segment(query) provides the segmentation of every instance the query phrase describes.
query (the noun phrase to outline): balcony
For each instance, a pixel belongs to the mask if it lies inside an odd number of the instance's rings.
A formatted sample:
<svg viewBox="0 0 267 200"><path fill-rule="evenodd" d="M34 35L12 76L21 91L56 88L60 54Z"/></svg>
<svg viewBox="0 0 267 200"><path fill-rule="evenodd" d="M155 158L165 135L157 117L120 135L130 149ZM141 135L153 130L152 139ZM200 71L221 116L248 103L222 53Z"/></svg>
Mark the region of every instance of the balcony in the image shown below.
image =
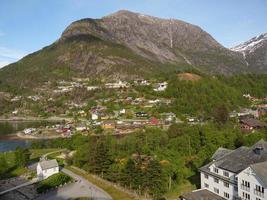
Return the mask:
<svg viewBox="0 0 267 200"><path fill-rule="evenodd" d="M241 184L241 189L246 191L249 192L250 192L250 187L248 187L244 185Z"/></svg>
<svg viewBox="0 0 267 200"><path fill-rule="evenodd" d="M261 192L255 189L254 190L254 194L260 197L264 198L264 193Z"/></svg>

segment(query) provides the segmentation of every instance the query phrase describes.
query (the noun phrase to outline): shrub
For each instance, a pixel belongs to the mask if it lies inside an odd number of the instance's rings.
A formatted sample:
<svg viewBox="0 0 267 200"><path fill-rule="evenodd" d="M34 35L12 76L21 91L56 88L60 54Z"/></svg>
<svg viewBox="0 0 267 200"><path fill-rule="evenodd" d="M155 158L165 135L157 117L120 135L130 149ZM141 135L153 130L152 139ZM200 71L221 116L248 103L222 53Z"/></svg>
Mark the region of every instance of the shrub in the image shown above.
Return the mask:
<svg viewBox="0 0 267 200"><path fill-rule="evenodd" d="M61 172L56 174L55 174L42 181L38 183L37 190L38 193L41 193L53 188L54 188L63 184L71 181L72 180L71 177L68 176Z"/></svg>

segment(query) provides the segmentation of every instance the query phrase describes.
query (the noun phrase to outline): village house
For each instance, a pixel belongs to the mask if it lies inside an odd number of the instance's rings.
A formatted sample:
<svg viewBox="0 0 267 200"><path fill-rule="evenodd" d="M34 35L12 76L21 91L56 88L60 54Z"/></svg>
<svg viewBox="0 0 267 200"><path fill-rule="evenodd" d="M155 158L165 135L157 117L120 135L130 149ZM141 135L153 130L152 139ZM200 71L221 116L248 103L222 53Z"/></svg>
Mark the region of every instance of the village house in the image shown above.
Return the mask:
<svg viewBox="0 0 267 200"><path fill-rule="evenodd" d="M135 113L136 117L148 117L148 114L146 112L142 111L138 112Z"/></svg>
<svg viewBox="0 0 267 200"><path fill-rule="evenodd" d="M137 85L143 86L150 85L150 82L148 80L142 79L136 79L138 80L134 80L134 84Z"/></svg>
<svg viewBox="0 0 267 200"><path fill-rule="evenodd" d="M91 119L94 120L98 120L98 114L96 113L92 113L91 115Z"/></svg>
<svg viewBox="0 0 267 200"><path fill-rule="evenodd" d="M267 126L267 124L264 122L262 122L256 119L252 118L244 118L246 119L241 119L240 122L241 128L242 130L246 130L250 131L255 129L259 129L266 128Z"/></svg>
<svg viewBox="0 0 267 200"><path fill-rule="evenodd" d="M116 125L114 121L104 121L102 124L102 128L105 129L115 129L115 125Z"/></svg>
<svg viewBox="0 0 267 200"><path fill-rule="evenodd" d="M166 82L161 82L163 83L158 83L157 86L152 90L159 92L160 91L164 91L167 87L168 83Z"/></svg>
<svg viewBox="0 0 267 200"><path fill-rule="evenodd" d="M212 161L206 165L200 168L201 186L201 190L197 190L187 194L179 196L181 200L195 200L197 196L202 197L206 200L222 199L237 200L267 200L267 142L260 140L257 143L250 147L243 146L235 150L220 148L216 151L212 157Z"/></svg>
<svg viewBox="0 0 267 200"><path fill-rule="evenodd" d="M33 134L36 130L36 128L28 128L23 130L24 134L28 135Z"/></svg>
<svg viewBox="0 0 267 200"><path fill-rule="evenodd" d="M128 88L129 87L127 82L124 82L119 80L118 82L112 83L106 83L105 86L106 88L113 89Z"/></svg>
<svg viewBox="0 0 267 200"><path fill-rule="evenodd" d="M98 86L87 86L87 91L91 91L95 90L99 88Z"/></svg>
<svg viewBox="0 0 267 200"><path fill-rule="evenodd" d="M50 176L59 172L59 167L58 163L56 159L52 159L54 160L45 160L38 162L37 167L37 176L40 180L48 178Z"/></svg>
<svg viewBox="0 0 267 200"><path fill-rule="evenodd" d="M22 98L22 96L17 96L13 97L10 101L13 102L20 101Z"/></svg>

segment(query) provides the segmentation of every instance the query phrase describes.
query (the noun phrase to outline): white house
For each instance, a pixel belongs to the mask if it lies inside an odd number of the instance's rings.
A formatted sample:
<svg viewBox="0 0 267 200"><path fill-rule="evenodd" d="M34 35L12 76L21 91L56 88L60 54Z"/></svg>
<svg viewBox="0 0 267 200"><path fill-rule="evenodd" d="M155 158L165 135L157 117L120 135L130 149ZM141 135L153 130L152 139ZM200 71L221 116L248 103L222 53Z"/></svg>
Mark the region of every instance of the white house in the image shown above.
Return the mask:
<svg viewBox="0 0 267 200"><path fill-rule="evenodd" d="M93 120L98 120L98 114L96 113L92 113L91 118Z"/></svg>
<svg viewBox="0 0 267 200"><path fill-rule="evenodd" d="M231 150L223 148L219 148L214 154L212 158L213 161L206 165L200 168L201 182L201 194L206 193L207 195L211 192L224 199L237 200L267 200L267 144L264 140L260 140L255 144L251 147L247 147L243 146L235 150ZM214 200L211 198L206 198L206 200ZM184 196L193 196L189 194ZM184 199L191 199L189 198L183 198ZM194 194L196 195L197 190Z"/></svg>
<svg viewBox="0 0 267 200"><path fill-rule="evenodd" d="M59 167L58 163L56 159L52 159L54 160L46 160L40 161L37 165L37 177L40 179L45 179L54 174L58 173L59 171Z"/></svg>
<svg viewBox="0 0 267 200"><path fill-rule="evenodd" d="M153 90L158 92L159 91L163 91L167 88L168 84L167 82L161 82L163 83L159 83L156 88L153 89Z"/></svg>

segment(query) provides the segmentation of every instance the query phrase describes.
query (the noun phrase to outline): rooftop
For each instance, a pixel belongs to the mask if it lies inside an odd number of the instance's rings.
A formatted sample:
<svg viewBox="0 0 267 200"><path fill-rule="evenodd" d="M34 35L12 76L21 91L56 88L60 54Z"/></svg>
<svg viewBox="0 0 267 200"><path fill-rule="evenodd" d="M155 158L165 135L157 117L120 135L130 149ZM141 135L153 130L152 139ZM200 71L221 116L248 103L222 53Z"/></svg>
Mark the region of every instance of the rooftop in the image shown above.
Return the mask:
<svg viewBox="0 0 267 200"><path fill-rule="evenodd" d="M180 196L180 199L183 200L224 200L224 198L220 197L220 196L205 189L199 189L201 190L196 190L186 194Z"/></svg>
<svg viewBox="0 0 267 200"><path fill-rule="evenodd" d="M267 161L259 163L257 163L250 166L252 169L257 175L260 179L264 185L265 189L267 186Z"/></svg>
<svg viewBox="0 0 267 200"><path fill-rule="evenodd" d="M246 118L248 119L244 119L240 121L241 123L246 124L252 127L267 127L267 124L264 122L262 122L256 119L252 118Z"/></svg>
<svg viewBox="0 0 267 200"><path fill-rule="evenodd" d="M56 159L52 159L54 160L46 160L39 162L40 165L43 170L46 169L55 168L53 167L58 167L58 163Z"/></svg>
<svg viewBox="0 0 267 200"><path fill-rule="evenodd" d="M267 144L264 140L260 140L255 144L251 147L244 147L244 146L225 154L221 156L218 156L218 149L213 156L213 158L216 157L217 159L201 168L199 170L203 171L209 172L209 166L214 163L218 168L224 169L234 173L238 173L245 169L251 165L258 163L267 161Z"/></svg>

